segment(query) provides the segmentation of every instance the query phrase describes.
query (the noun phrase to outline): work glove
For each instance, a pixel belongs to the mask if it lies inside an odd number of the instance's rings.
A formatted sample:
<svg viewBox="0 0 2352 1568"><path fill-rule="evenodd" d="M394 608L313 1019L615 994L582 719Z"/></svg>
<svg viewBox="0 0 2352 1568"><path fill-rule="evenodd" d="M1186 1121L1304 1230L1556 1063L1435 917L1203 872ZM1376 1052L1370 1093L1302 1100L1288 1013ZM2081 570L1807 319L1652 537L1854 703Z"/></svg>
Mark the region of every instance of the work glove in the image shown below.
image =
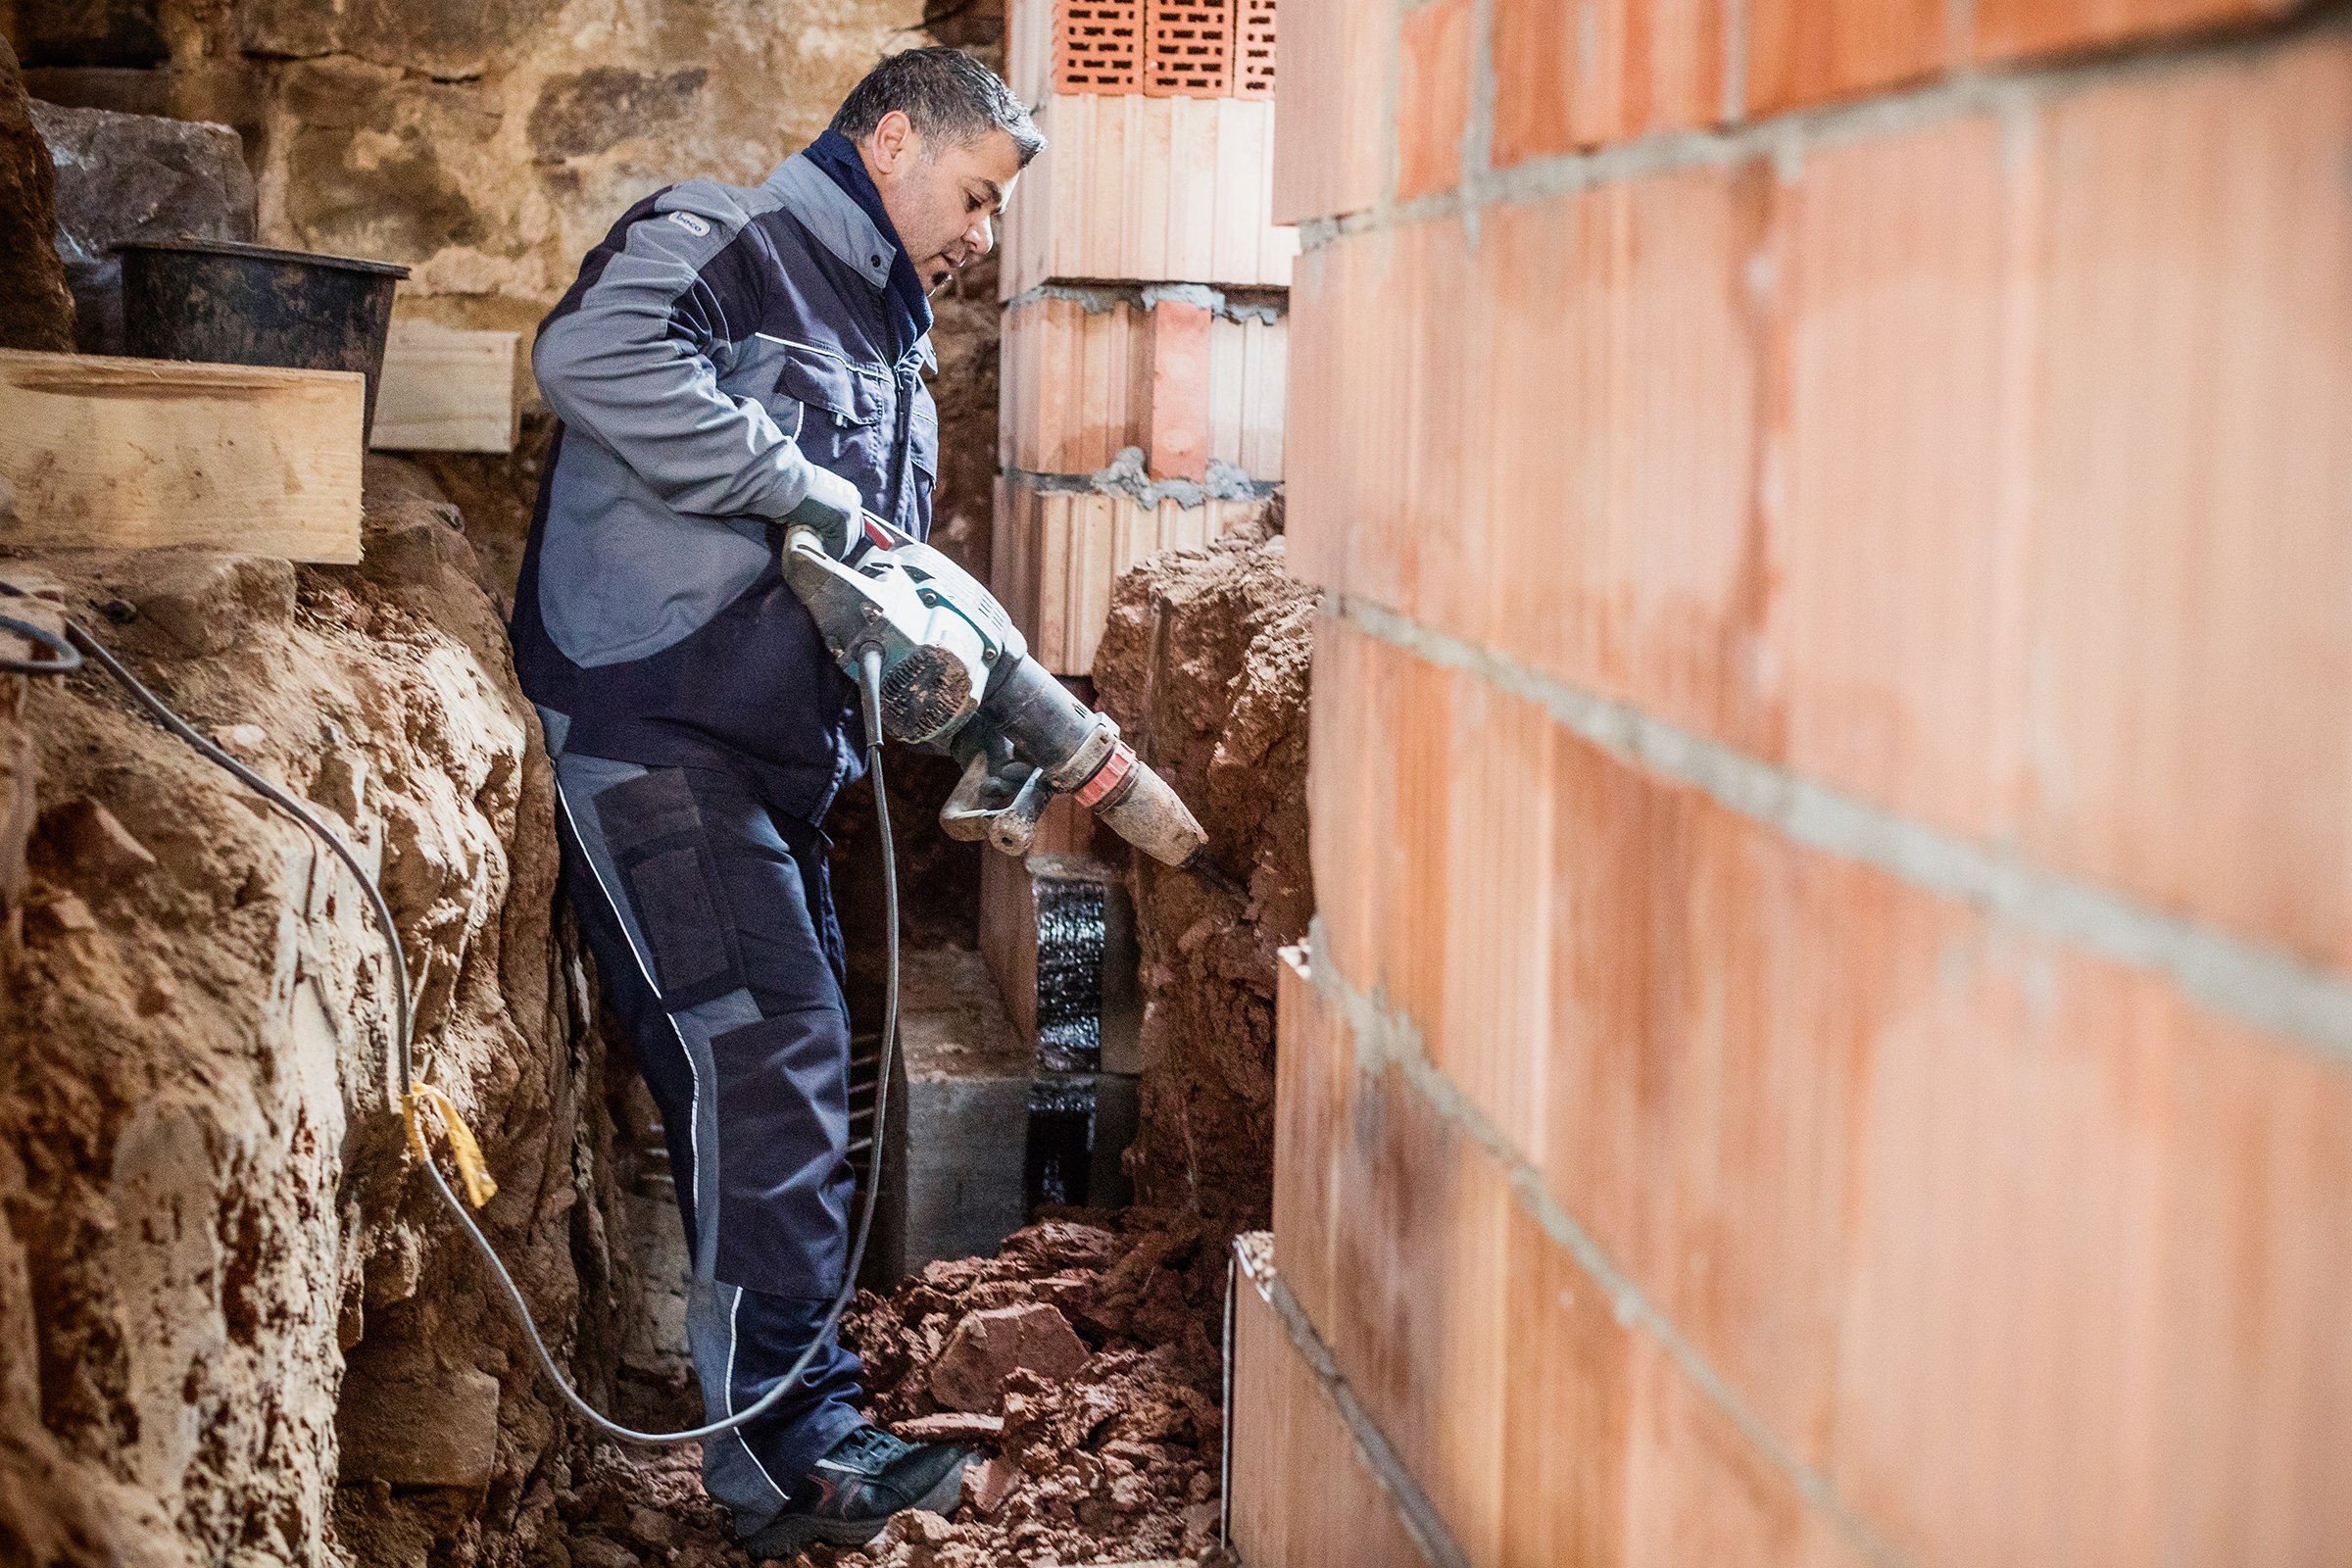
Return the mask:
<svg viewBox="0 0 2352 1568"><path fill-rule="evenodd" d="M857 539L862 513L861 495L855 485L828 470L811 464L806 499L783 516L786 526L808 526L815 532L827 553L838 560L845 558Z"/></svg>

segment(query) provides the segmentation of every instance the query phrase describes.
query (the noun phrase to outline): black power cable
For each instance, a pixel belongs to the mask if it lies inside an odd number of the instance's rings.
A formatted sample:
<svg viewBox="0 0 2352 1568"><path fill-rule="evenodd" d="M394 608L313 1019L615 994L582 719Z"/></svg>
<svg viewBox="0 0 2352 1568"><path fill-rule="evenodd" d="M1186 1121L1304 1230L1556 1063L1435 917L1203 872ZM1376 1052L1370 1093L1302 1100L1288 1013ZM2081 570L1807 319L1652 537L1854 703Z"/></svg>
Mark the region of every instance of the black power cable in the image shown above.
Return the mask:
<svg viewBox="0 0 2352 1568"><path fill-rule="evenodd" d="M900 938L895 856L881 760L880 656L869 649L858 669L884 870L887 967L884 1032L866 1191L840 1290L806 1349L772 1388L752 1404L719 1421L677 1432L644 1432L621 1425L590 1405L560 1369L512 1275L466 1206L430 1156L421 1161L434 1189L455 1216L497 1284L530 1343L541 1370L569 1407L598 1430L624 1442L658 1446L700 1441L742 1428L771 1412L792 1390L854 1298L877 1201L900 1004ZM13 617L0 616L0 628L27 638L59 655L51 661L0 660L0 670L59 675L80 668L84 654L117 681L157 723L283 811L323 844L360 881L389 953L394 980L395 1045L393 1077L399 1108L413 1114L413 1019L404 946L380 887L346 842L299 801L210 740L173 710L79 625L68 618L64 639ZM0 595L23 599L24 591L0 581Z"/></svg>

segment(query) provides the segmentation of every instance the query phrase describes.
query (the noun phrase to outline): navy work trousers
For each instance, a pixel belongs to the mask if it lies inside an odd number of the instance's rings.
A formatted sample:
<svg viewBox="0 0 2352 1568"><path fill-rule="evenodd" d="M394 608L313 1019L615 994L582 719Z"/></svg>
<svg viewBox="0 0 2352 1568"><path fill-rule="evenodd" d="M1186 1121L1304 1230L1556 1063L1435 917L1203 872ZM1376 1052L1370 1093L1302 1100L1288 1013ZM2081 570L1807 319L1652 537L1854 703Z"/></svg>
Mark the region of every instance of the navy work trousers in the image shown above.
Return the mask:
<svg viewBox="0 0 2352 1568"><path fill-rule="evenodd" d="M848 1157L850 1051L841 940L831 905L820 834L810 825L769 810L744 778L726 769L643 765L564 753L556 760L568 889L605 986L662 1113L690 1253L689 1336L710 1420L725 1417L765 1394L808 1345L843 1278L855 1176ZM859 1361L829 1337L774 1415L705 1445L705 1486L747 1535L768 1522L825 1450L858 1424Z"/></svg>

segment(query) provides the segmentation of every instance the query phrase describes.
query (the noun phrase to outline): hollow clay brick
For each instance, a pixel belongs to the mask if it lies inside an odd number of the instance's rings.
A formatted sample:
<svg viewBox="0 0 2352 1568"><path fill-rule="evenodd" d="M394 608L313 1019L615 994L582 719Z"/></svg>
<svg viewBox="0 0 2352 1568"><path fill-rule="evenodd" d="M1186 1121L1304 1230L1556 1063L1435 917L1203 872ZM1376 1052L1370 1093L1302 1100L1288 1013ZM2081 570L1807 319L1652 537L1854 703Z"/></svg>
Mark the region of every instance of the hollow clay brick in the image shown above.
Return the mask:
<svg viewBox="0 0 2352 1568"><path fill-rule="evenodd" d="M1424 1561L1392 1496L1364 1459L1358 1441L1267 1300L1246 1274L1234 1285L1232 1403L1229 1432L1232 1494L1229 1502L1233 1541L1248 1561L1296 1568L1418 1568Z"/></svg>
<svg viewBox="0 0 2352 1568"><path fill-rule="evenodd" d="M2008 821L2016 769L2017 589L2025 546L2016 486L2022 368L2016 308L2027 253L2020 203L2031 182L2008 176L2001 125L1977 116L1828 147L1807 158L1801 180L1782 194L1775 406L1763 465L1779 481L1762 496L1779 579L1766 628L1786 715L1785 760L1800 774L1956 832L1991 837Z"/></svg>
<svg viewBox="0 0 2352 1568"><path fill-rule="evenodd" d="M2330 1325L2352 1279L2352 1248L2334 1219L2352 1198L2352 1077L2311 1052L2202 1012L2158 978L1989 926L1977 912L1847 860L1797 847L1690 789L1662 784L1563 732L1550 777L1552 985L1541 1160L1549 1192L1791 1456L1831 1477L1849 1505L1915 1561L2206 1561L2242 1537L2247 1561L2299 1562L2352 1526L2328 1463L2352 1426L2352 1348ZM1400 1446L1423 1441L1414 1411L1446 1363L1456 1322L1431 1257L1485 1243L1482 1152L1389 1074L1358 1081L1342 1161L1333 1169L1332 1337ZM1410 700L1412 657L1338 624L1318 640L1318 704L1353 720L1370 759L1429 713ZM1398 944L1431 939L1408 879L1372 895L1348 983L1370 995ZM1340 817L1365 858L1401 862L1385 841L1428 833L1403 789ZM1424 1478L1463 1459L1473 1427L1412 1452ZM1527 908L1505 882L1483 922ZM1488 1375L1475 1360L1456 1368L1467 1387Z"/></svg>
<svg viewBox="0 0 2352 1568"><path fill-rule="evenodd" d="M1278 42L1278 0L1237 0L1239 38L1235 63L1234 90L1237 96L1272 98L1276 92Z"/></svg>
<svg viewBox="0 0 2352 1568"><path fill-rule="evenodd" d="M1343 1016L1332 1010L1314 986L1298 950L1284 950L1278 974L1278 1029L1275 1146L1272 1207L1275 1256L1302 1308L1319 1324L1331 1320L1330 1254L1333 1205L1342 1196L1334 1188L1334 1171L1342 1156L1341 1144L1349 1134L1355 1054L1353 1041Z"/></svg>
<svg viewBox="0 0 2352 1568"><path fill-rule="evenodd" d="M1730 0L1494 0L1493 40L1495 98L1493 157L1497 168L1656 132L1699 128L1722 118Z"/></svg>
<svg viewBox="0 0 2352 1568"><path fill-rule="evenodd" d="M1163 378L1158 347L1172 336L1160 327L1160 311L1199 312L1201 308L1169 300L1150 309L1124 298L1097 310L1074 298L1034 298L1006 312L1004 318L1000 462L1033 474L1093 474L1110 466L1126 446L1142 448L1152 474L1202 479L1209 460L1236 466L1252 479L1282 479L1287 322L1251 316L1239 320L1201 313L1192 328L1206 344L1173 333L1174 345L1206 360Z"/></svg>
<svg viewBox="0 0 2352 1568"><path fill-rule="evenodd" d="M1009 300L1048 280L1078 279L1285 286L1298 247L1295 229L1275 225L1270 217L1274 107L1270 100L1088 94L1054 94L1037 115L1049 144L1028 172L1005 219L1001 297Z"/></svg>
<svg viewBox="0 0 2352 1568"><path fill-rule="evenodd" d="M2352 679L2352 637L2336 609L2352 586L2352 533L2341 525L2352 405L2352 201L2316 150L2352 147L2352 50L2325 36L2267 55L2151 73L2055 98L2027 122L1971 115L1822 145L1788 176L1760 166L1676 171L1489 212L1469 263L1453 220L1340 237L1304 259L1294 300L1291 548L1294 570L1939 829L2026 849L2037 861L2328 963L2352 956L2352 862L2332 802L2352 765L2338 694Z"/></svg>
<svg viewBox="0 0 2352 1568"><path fill-rule="evenodd" d="M2034 680L2024 728L2034 763L2023 839L2034 858L2340 969L2352 963L2352 826L2340 805L2352 790L2352 49L2339 32L2271 54L2104 86L2053 105L2038 124L2043 175L2032 420L2033 560L2028 588Z"/></svg>
<svg viewBox="0 0 2352 1568"><path fill-rule="evenodd" d="M1513 1200L1500 1165L1392 1069L1358 1077L1354 1136L1347 1141L1334 1189L1348 1197L1335 1210L1331 1318L1326 1330L1334 1360L1475 1563L1495 1561L1500 1535L1504 1274L1503 1237Z"/></svg>
<svg viewBox="0 0 2352 1568"><path fill-rule="evenodd" d="M1143 90L1151 0L1051 0L1053 19L1053 91L1063 94L1132 94Z"/></svg>
<svg viewBox="0 0 2352 1568"><path fill-rule="evenodd" d="M1164 299L1150 311L1150 355L1148 470L1152 479L1182 478L1200 482L1206 480L1210 435L1212 314L1202 305Z"/></svg>
<svg viewBox="0 0 2352 1568"><path fill-rule="evenodd" d="M1376 0L1283 0L1278 41L1279 76L1283 84L1273 181L1273 215L1277 222L1295 223L1318 217L1336 217L1370 209L1383 196L1392 135L1386 119L1388 64L1395 39L1393 11Z"/></svg>
<svg viewBox="0 0 2352 1568"><path fill-rule="evenodd" d="M1973 12L1974 58L1985 62L2116 44L2125 41L2277 15L2291 9L2288 0L1976 0Z"/></svg>
<svg viewBox="0 0 2352 1568"><path fill-rule="evenodd" d="M1427 0L1404 15L1400 24L1396 122L1398 199L1410 199L1450 189L1459 181L1469 102L1472 10L1469 0Z"/></svg>
<svg viewBox="0 0 2352 1568"><path fill-rule="evenodd" d="M1228 96L1233 93L1237 17L1235 0L1147 0L1143 90L1150 95L1210 98Z"/></svg>
<svg viewBox="0 0 2352 1568"><path fill-rule="evenodd" d="M1754 120L1805 106L1880 93L1937 74L1953 62L1947 0L1747 0L1745 116Z"/></svg>
<svg viewBox="0 0 2352 1568"><path fill-rule="evenodd" d="M1110 591L1118 576L1144 557L1160 550L1202 544L1263 511L1263 501L1209 499L1188 508L1169 498L1150 507L1127 495L1088 490L1041 489L1024 479L999 478L990 585L1045 668L1059 675L1087 675L1107 618Z"/></svg>

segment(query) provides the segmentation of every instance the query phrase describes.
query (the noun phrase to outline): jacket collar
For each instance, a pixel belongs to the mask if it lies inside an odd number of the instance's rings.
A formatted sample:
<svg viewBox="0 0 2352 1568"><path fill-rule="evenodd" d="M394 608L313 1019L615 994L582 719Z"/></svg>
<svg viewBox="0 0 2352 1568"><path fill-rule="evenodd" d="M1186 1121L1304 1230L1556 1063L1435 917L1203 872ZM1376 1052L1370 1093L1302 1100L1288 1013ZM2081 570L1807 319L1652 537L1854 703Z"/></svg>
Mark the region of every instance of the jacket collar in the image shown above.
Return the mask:
<svg viewBox="0 0 2352 1568"><path fill-rule="evenodd" d="M862 209L803 152L787 160L762 182L761 189L773 197L833 254L879 291L887 288L897 244L881 232Z"/></svg>

